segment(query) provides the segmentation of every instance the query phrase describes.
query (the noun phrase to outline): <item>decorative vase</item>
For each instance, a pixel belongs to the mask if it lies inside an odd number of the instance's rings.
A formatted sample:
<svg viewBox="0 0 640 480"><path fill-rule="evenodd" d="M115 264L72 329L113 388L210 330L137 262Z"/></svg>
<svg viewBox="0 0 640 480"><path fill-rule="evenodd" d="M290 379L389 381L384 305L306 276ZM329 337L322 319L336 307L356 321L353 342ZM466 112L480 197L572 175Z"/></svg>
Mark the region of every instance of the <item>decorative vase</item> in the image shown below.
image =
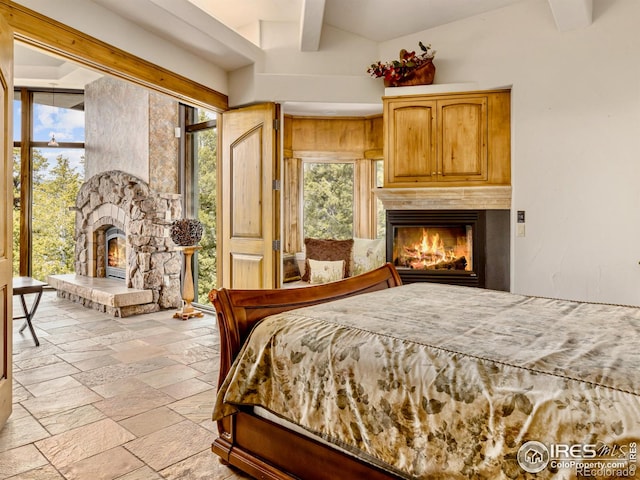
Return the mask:
<svg viewBox="0 0 640 480"><path fill-rule="evenodd" d="M434 78L436 69L431 59L425 63L416 68L407 75L406 76L396 80L388 79L384 78L384 86L387 87L403 86L426 85L432 85Z"/></svg>
<svg viewBox="0 0 640 480"><path fill-rule="evenodd" d="M175 244L181 246L195 246L200 240L203 233L203 227L200 221L196 219L180 219L175 221L171 224L170 235Z"/></svg>

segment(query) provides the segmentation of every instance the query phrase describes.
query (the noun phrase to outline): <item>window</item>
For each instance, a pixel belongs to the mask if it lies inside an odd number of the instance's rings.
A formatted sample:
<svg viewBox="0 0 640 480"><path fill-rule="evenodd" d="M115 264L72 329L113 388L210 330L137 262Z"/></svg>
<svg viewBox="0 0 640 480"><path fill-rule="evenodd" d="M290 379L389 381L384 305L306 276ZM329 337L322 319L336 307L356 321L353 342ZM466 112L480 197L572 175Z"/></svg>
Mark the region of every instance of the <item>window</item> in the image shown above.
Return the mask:
<svg viewBox="0 0 640 480"><path fill-rule="evenodd" d="M320 238L347 239L354 237L354 163L309 161L303 161L303 237Z"/></svg>
<svg viewBox="0 0 640 480"><path fill-rule="evenodd" d="M184 161L185 169L183 191L186 192L184 209L187 216L200 220L203 225L203 236L200 244L202 248L193 257L192 267L194 278L195 303L206 303L209 290L216 287L217 267L217 231L216 226L217 216L216 212L217 204L217 140L216 113L183 105L181 108L184 113L185 122Z"/></svg>
<svg viewBox="0 0 640 480"><path fill-rule="evenodd" d="M74 271L74 247L75 213L70 207L75 206L76 197L84 177L84 93L80 91L27 88L15 90L14 101L14 239L14 275L28 275L43 281L51 274L70 273ZM25 125L32 125L29 129L21 128Z"/></svg>

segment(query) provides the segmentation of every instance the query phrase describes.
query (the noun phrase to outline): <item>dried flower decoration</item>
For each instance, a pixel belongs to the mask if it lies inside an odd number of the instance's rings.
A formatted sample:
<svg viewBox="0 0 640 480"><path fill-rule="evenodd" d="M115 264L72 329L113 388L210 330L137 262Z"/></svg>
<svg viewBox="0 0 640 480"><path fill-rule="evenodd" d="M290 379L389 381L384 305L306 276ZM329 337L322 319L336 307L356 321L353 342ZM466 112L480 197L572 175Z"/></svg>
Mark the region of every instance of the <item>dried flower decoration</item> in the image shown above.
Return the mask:
<svg viewBox="0 0 640 480"><path fill-rule="evenodd" d="M405 49L400 50L399 55L399 59L384 63L379 61L371 65L366 71L374 78L384 77L385 85L394 85L403 79L413 75L416 70L428 64L432 64L436 51L432 49L430 44L425 46L422 42L418 42L422 53L418 54L414 51L409 52Z"/></svg>
<svg viewBox="0 0 640 480"><path fill-rule="evenodd" d="M175 244L182 246L192 246L197 244L202 237L203 231L202 223L196 219L180 219L175 221L171 224L170 235Z"/></svg>

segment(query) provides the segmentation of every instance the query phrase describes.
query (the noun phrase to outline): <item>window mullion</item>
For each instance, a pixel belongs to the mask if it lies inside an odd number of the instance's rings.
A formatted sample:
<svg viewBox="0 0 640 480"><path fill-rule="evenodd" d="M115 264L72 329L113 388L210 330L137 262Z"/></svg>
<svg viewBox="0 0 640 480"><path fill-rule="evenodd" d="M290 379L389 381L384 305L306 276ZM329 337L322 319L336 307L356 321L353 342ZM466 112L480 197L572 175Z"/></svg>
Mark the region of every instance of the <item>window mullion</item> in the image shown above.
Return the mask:
<svg viewBox="0 0 640 480"><path fill-rule="evenodd" d="M22 115L21 122L21 137L20 190L20 225L19 244L20 248L19 269L20 276L31 276L32 272L32 202L33 198L32 179L32 154L31 143L33 123L33 105L32 107L33 94L27 88L21 88Z"/></svg>

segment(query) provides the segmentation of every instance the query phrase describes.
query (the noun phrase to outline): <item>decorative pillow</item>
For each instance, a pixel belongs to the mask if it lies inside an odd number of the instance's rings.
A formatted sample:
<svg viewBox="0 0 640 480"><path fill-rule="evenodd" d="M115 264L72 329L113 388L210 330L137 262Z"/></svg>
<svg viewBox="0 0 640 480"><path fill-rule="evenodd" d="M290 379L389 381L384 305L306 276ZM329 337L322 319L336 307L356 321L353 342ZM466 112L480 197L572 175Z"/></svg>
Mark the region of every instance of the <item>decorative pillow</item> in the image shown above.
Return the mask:
<svg viewBox="0 0 640 480"><path fill-rule="evenodd" d="M361 274L367 272L383 265L386 260L386 250L385 237L377 239L354 238L353 251L352 276Z"/></svg>
<svg viewBox="0 0 640 480"><path fill-rule="evenodd" d="M295 254L284 253L282 263L283 261L283 282L285 283L300 280L301 276L299 268Z"/></svg>
<svg viewBox="0 0 640 480"><path fill-rule="evenodd" d="M307 259L311 259L323 261L333 261L344 260L345 264L345 269L343 277L348 277L351 270L351 261L353 246L353 239L342 240L330 239L325 239L305 238L305 254ZM304 276L302 276L302 280L309 281L309 274L310 268L307 260Z"/></svg>
<svg viewBox="0 0 640 480"><path fill-rule="evenodd" d="M321 284L340 280L344 278L344 274L345 264L344 260L334 261L317 261L313 259L308 259L308 264L310 272L310 284Z"/></svg>

